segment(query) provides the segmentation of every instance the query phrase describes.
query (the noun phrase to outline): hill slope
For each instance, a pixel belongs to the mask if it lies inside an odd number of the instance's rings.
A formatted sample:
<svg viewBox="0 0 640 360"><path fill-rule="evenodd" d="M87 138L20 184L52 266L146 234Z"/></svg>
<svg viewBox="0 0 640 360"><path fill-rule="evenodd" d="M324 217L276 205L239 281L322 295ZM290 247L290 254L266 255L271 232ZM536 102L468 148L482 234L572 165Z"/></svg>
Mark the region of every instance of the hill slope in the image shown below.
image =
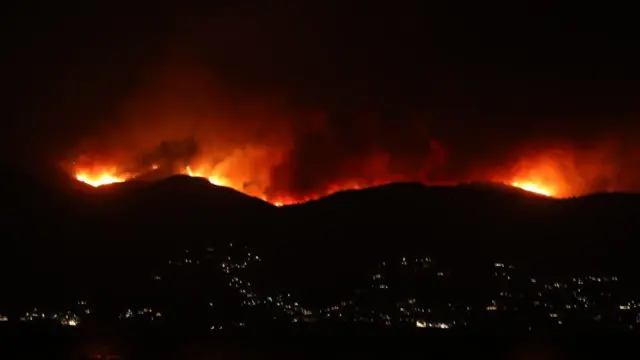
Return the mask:
<svg viewBox="0 0 640 360"><path fill-rule="evenodd" d="M450 187L428 187L416 184L392 184L386 186L360 191L337 194L318 201L283 209L283 229L291 229L290 237L295 237L298 229L311 228L315 230L305 235L312 244L323 244L318 250L327 249L327 253L338 252L348 258L358 258L360 254L383 254L409 252L438 254L463 262L489 258L508 259L531 267L542 263L546 266L561 267L565 261L584 266L607 266L624 263L623 259L630 261L628 250L634 246L633 237L637 232L634 226L634 210L640 203L638 195L610 194L563 200L552 199L513 189L473 184Z"/></svg>
<svg viewBox="0 0 640 360"><path fill-rule="evenodd" d="M132 182L91 189L67 178L53 184L5 173L2 190L5 204L11 211L3 219L4 274L29 274L43 284L75 283L99 280L100 286L122 286L185 247L237 240L251 244L267 257L273 283L297 284L318 288L372 263L377 257L413 253L444 257L461 265L490 260L501 260L549 271L572 271L579 267L636 273L634 250L639 231L635 226L634 214L640 203L639 195L623 194L596 195L566 200L550 199L508 187L485 184L469 184L452 187L430 187L417 184L395 184L357 191L342 192L310 203L280 208L229 189L215 186L202 179L179 176L155 182ZM5 275L14 286L22 289L23 280Z"/></svg>

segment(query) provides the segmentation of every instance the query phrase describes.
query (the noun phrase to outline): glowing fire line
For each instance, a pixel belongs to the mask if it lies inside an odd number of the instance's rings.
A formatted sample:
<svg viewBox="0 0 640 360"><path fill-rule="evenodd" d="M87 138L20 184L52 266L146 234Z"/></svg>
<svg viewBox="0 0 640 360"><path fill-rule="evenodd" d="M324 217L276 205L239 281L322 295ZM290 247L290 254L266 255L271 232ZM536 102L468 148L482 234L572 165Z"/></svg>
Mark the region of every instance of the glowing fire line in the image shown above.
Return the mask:
<svg viewBox="0 0 640 360"><path fill-rule="evenodd" d="M119 175L115 169L109 169L95 172L85 171L77 172L75 176L77 180L92 186L97 187L110 184L124 182L135 177L130 175ZM219 175L209 175L203 170L194 171L190 166L186 166L181 173L193 177L198 177L206 179L213 185L228 187L243 192L241 188L234 186L234 183L229 179ZM543 185L532 181L512 181L505 184L530 192L549 197L555 197L556 194L552 187ZM299 199L287 198L270 199L264 196L256 196L263 200L271 203L276 206L281 206L305 202L319 198L321 196L312 196ZM342 190L350 190L363 188L357 184L350 184L353 186L345 186L333 188L325 195ZM156 169L155 165L151 168Z"/></svg>
<svg viewBox="0 0 640 360"><path fill-rule="evenodd" d="M111 184L120 183L133 179L136 176L126 175L116 175L117 171L114 169L94 172L84 171L77 172L75 176L76 180L87 184L94 187L98 187ZM207 179L212 184L218 186L229 187L242 192L242 190L235 186L233 186L233 182L223 176L213 175L206 176L204 171L193 171L189 165L180 173L187 176ZM311 200L315 198L308 198L301 201L296 201L293 199L280 199L276 201L259 196L258 197L263 200L269 202L278 207ZM155 170L159 167L153 164L152 169Z"/></svg>
<svg viewBox="0 0 640 360"><path fill-rule="evenodd" d="M76 175L76 179L94 187L98 187L104 185L123 182L127 180L127 178L114 175L112 173L104 171L96 175L90 175L84 172L78 173Z"/></svg>
<svg viewBox="0 0 640 360"><path fill-rule="evenodd" d="M554 196L553 191L539 184L531 182L523 182L514 181L510 185L521 189L527 191L538 194L550 197Z"/></svg>

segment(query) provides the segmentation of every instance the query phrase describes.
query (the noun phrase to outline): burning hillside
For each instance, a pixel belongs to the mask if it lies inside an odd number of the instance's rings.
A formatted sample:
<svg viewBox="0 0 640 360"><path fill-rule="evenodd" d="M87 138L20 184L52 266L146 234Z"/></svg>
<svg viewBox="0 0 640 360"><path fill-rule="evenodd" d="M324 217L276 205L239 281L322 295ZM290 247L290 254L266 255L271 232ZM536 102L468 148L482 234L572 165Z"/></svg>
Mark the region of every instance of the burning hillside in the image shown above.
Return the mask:
<svg viewBox="0 0 640 360"><path fill-rule="evenodd" d="M332 185L320 192L299 196L279 196L271 197L264 193L254 191L245 184L233 180L233 176L226 177L218 174L214 168L209 170L202 168L198 168L194 171L190 165L186 165L182 170L176 170L175 174L181 174L196 177L206 178L211 184L228 187L269 202L278 206L304 202L316 199L339 191L360 189L390 183L390 179L384 179L360 182L356 179ZM95 187L135 179L137 175L119 173L115 167L92 171L88 170L77 170L76 179ZM531 192L550 197L564 197L558 190L565 184L558 184L543 180L538 180L534 177L530 180L521 181L515 180L502 182L504 183ZM160 169L153 165L148 171L138 174L142 178L147 177Z"/></svg>
<svg viewBox="0 0 640 360"><path fill-rule="evenodd" d="M12 163L42 169L43 158L63 161L74 178L94 186L130 180L154 180L177 174L199 176L273 203L296 203L338 191L396 182L448 184L491 180L553 197L569 197L593 192L640 190L636 83L632 75L638 68L632 56L595 45L591 35L579 41L554 32L542 37L534 24L502 17L489 21L473 12L478 20L460 18L457 9L422 11L422 5L401 7L371 6L367 15L323 2L315 4L289 1L272 7L232 6L206 10L199 6L164 10L164 16L129 16L113 7L113 19L93 23L88 16L76 24L65 16L59 17L60 30L35 31L34 43L14 52L25 66L11 85L18 107L8 115L16 129L2 132L3 155ZM584 46L584 52L561 56L564 50ZM606 67L594 53L617 61ZM482 33L487 23L499 30ZM15 34L33 30L35 22ZM460 23L448 21L449 10ZM520 36L513 25L522 24Z"/></svg>
<svg viewBox="0 0 640 360"><path fill-rule="evenodd" d="M204 178L214 185L228 187L276 205L285 205L308 201L340 191L357 189L385 184L395 181L412 181L416 179L406 176L392 176L385 174L383 169L377 172L368 172L327 183L318 178L317 183L321 185L308 192L287 191L286 184L274 183L277 176L282 177L279 167L286 163L284 159L272 156L278 154L278 150L255 147L232 150L228 156L217 160L204 156L197 150L195 141L191 138L183 141L163 142L153 150L140 156L133 156L121 163L104 161L96 162L85 156L72 164L71 169L76 179L95 187L132 180L157 180L179 174Z"/></svg>
<svg viewBox="0 0 640 360"><path fill-rule="evenodd" d="M87 157L74 163L71 169L78 180L96 187L107 184L133 180L155 180L178 174L206 178L210 183L231 188L277 205L283 205L303 202L325 196L338 191L358 189L400 181L407 182L422 182L427 184L442 183L452 184L470 181L491 181L509 185L542 195L561 198L582 195L591 191L607 191L615 189L593 187L598 177L587 177L585 170L577 167L572 154L561 152L540 152L520 159L504 170L486 170L482 173L457 180L430 178L427 165L437 164L444 168L444 151L435 141L430 144L430 156L424 158L425 163L415 167L406 167L404 172L392 172L394 161L391 157L382 155L363 157L362 162L351 164L351 172L345 171L343 175L327 172L327 179L335 179L329 182L317 178L314 187L305 192L297 191L290 180L300 174L290 174L289 181L280 182L282 166L288 165L286 155L274 148L249 147L231 150L227 155L216 159L203 154L194 137L179 141L163 142L150 151L134 154L120 163L107 161L96 162ZM598 171L604 167L598 164Z"/></svg>
<svg viewBox="0 0 640 360"><path fill-rule="evenodd" d="M428 110L418 107L386 108L392 106L331 98L322 103L291 100L290 92L262 91L237 88L219 81L217 74L196 60L180 58L153 70L143 86L124 97L112 124L95 125L94 136L75 149L69 170L78 180L96 186L135 179L152 180L179 174L202 177L217 185L226 186L274 204L288 204L302 202L347 189L356 189L394 182L419 182L429 184L452 184L474 181L491 181L510 185L547 196L568 197L603 191L625 191L638 189L639 181L622 171L635 166L633 152L623 148L619 142L599 143L581 147L569 140L544 141L544 137L522 131L496 135L487 127L478 126L471 137L458 129L465 127L432 120Z"/></svg>

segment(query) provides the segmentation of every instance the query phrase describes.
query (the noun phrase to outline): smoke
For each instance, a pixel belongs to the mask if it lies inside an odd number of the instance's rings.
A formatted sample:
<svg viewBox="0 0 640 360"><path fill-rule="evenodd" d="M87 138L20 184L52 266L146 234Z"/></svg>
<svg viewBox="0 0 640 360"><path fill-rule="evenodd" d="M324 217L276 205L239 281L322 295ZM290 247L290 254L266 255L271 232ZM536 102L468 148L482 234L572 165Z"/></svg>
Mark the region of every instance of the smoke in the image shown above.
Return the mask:
<svg viewBox="0 0 640 360"><path fill-rule="evenodd" d="M131 52L148 54L136 66L88 67L64 75L72 90L59 95L70 110L56 114L56 118L72 117L60 132L73 129L77 136L64 138L74 161L118 167L127 172L138 173L161 161L179 167L188 164L193 170L232 179L235 186L250 193L278 197L324 193L343 187L374 185L390 181L456 182L478 180L508 181L519 176L557 184L561 193L572 194L603 190L639 189L640 182L635 176L639 151L631 134L637 134L637 128L597 124L597 116L615 122L622 104L613 103L590 116L591 103L548 80L529 81L508 71L500 77L500 62L488 67L464 65L488 53L475 46L473 54L457 53L437 31L425 32L417 11L388 7L365 10L369 16L359 16L324 5L302 5L284 1L269 7L222 6L214 12L185 9L175 12L164 36L155 35L155 49L146 48L145 39L130 40L135 45L123 50L112 44L109 48L108 58ZM164 149L161 144L180 144L187 139L193 143L183 149ZM109 89L91 96L90 85ZM122 32L133 35L135 18ZM129 81L106 81L115 76ZM46 108L53 113L58 109L52 105Z"/></svg>
<svg viewBox="0 0 640 360"><path fill-rule="evenodd" d="M513 179L551 185L556 195L564 197L584 195L589 193L638 191L640 184L636 169L640 148L619 138L603 137L597 140L581 139L558 139L542 141L523 141L519 145L511 147L503 156L485 160L471 172L475 178L501 181Z"/></svg>
<svg viewBox="0 0 640 360"><path fill-rule="evenodd" d="M249 93L240 95L220 87L215 74L197 60L181 58L153 71L146 82L124 102L115 121L97 134L92 142L86 141L80 151L87 157L106 163L125 164L121 171L137 174L146 171L153 165L180 169L187 165L202 173L214 173L218 176L231 179L246 192L271 196L298 196L326 192L338 187L356 184L363 186L392 181L429 180L430 172L444 165L444 151L423 126L423 119L416 119L411 127L390 132L391 128L383 123L375 112L337 110L333 112L289 101L286 94L279 95L274 91L269 95L253 96Z"/></svg>
<svg viewBox="0 0 640 360"><path fill-rule="evenodd" d="M398 101L392 89L374 84L376 66L368 67L362 62L349 60L354 51L342 32L332 27L347 27L346 19L334 13L330 7L318 5L310 8L284 2L278 6L263 9L240 7L220 10L215 15L188 11L179 14L163 55L145 69L136 85L127 88L110 122L101 122L75 151L90 158L109 159L109 163L140 167L130 173L143 172L156 162L188 164L193 171L231 180L235 187L247 192L272 197L295 196L323 193L343 187L374 185L390 181L429 180L445 162L443 146L436 141L422 114L417 109L386 106ZM160 144L180 144L185 139L193 139L195 146L190 151L159 149ZM376 64L376 59L370 59L367 64Z"/></svg>

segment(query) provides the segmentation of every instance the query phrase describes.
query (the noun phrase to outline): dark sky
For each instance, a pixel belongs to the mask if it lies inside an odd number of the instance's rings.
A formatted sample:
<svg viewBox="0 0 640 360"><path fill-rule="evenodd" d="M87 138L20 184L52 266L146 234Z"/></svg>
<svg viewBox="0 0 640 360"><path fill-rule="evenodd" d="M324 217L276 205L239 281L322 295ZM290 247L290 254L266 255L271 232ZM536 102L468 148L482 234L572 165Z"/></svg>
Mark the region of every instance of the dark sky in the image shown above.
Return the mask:
<svg viewBox="0 0 640 360"><path fill-rule="evenodd" d="M293 150L287 156L286 175L275 175L303 188L318 177L348 167L373 154L388 153L400 167L430 158L434 145L446 153L446 165L436 177L459 176L482 164L510 162L509 155L528 147L542 148L563 146L577 152L607 145L618 172L635 164L640 122L636 121L640 56L632 10L583 4L543 6L534 2L322 1L284 1L228 3L181 1L175 8L162 4L147 6L98 1L67 4L58 2L9 11L9 65L5 83L9 90L3 145L7 159L69 156L81 143L106 137L110 147L117 147L113 134L152 126L163 117L148 109L169 102L174 111L210 114L210 103L220 103L228 119L209 119L238 143L245 135L250 142L284 132ZM265 104L269 116L238 116L238 108L260 109ZM190 122L184 115L179 122Z"/></svg>

